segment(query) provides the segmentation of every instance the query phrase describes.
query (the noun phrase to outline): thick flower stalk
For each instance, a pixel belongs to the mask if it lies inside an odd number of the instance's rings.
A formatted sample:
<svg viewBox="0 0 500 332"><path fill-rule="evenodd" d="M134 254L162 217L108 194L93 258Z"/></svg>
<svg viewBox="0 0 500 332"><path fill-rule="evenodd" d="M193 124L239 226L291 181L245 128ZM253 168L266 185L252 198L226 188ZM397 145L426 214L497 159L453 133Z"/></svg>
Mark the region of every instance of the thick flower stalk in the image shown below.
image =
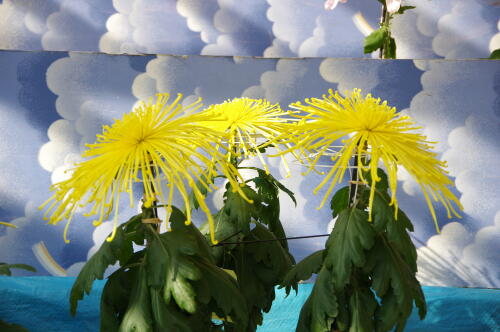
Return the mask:
<svg viewBox="0 0 500 332"><path fill-rule="evenodd" d="M281 151L280 144L275 138L290 130L290 122L282 116L289 116L292 112L288 111L284 111L276 104L272 104L265 100L259 100L247 98L235 98L216 105L211 106L206 110L220 115L220 117L207 121L200 122L199 124L220 132L222 136L218 142L218 146L225 150L226 158L229 161L232 156L240 157L246 159L256 155L262 164L266 173L269 174L269 168L262 155L259 149L269 145L272 140L276 150ZM289 168L284 157L281 157L289 177L290 173Z"/></svg>
<svg viewBox="0 0 500 332"><path fill-rule="evenodd" d="M214 117L213 112L194 112L202 106L200 100L185 107L181 105L182 95L178 94L173 101L168 94L160 94L155 101L141 102L138 107L110 126L104 126L103 133L97 136L97 141L93 144L88 144L83 156L86 160L75 166L69 179L52 185L53 196L39 208L48 207L45 213L45 219L50 214L49 224L56 224L66 218L67 222L64 233L64 238L67 243L67 233L70 222L77 209L90 205L90 210L85 216L97 216L94 225L98 226L114 212L114 230L107 240L111 241L115 236L121 195L125 193L129 195L130 207L134 206L133 183L142 182L144 190L143 199L145 206L150 206L156 201L160 199L166 207L168 216L171 211L173 196L176 191L182 196L186 210L186 224L191 222L189 197L188 193L191 188L201 208L206 214L211 226L212 241L216 242L214 237L212 216L204 200L205 198L195 181L211 192L211 184L209 180L214 172L219 172L226 176L233 185L233 189L241 191L237 183L238 172L235 168L223 160L224 156L217 151L213 143L219 138L219 133L208 128L196 125L196 123ZM162 188L162 182L167 184L167 193Z"/></svg>
<svg viewBox="0 0 500 332"><path fill-rule="evenodd" d="M305 100L305 104L298 102L291 104L291 108L302 111L301 115L295 115L300 119L294 133L289 136L289 142L296 142L292 149L301 151L310 164L309 172L313 169L321 157L326 155L332 145L340 140L342 144L339 151L330 157L333 165L320 184L315 188L314 194L328 183L328 188L319 208L323 206L336 184L343 181L346 170L350 167L350 160L357 158L358 173L362 182L367 183L366 175L368 171L371 176L369 204L370 218L377 182L381 180L377 175L377 168L381 162L387 170L392 204L397 217L398 205L396 193L397 189L397 171L400 166L404 167L420 186L438 231L439 230L432 200L440 202L446 209L449 219L452 214L459 217L453 204L462 209L460 202L448 188L454 185L447 175L446 162L437 159L437 154L432 151L433 143L427 141L425 136L418 133L419 127L408 117L397 113L395 108L369 94L363 98L360 90L356 89L347 93L345 98L331 91L321 99L313 98ZM310 157L312 152L315 157Z"/></svg>

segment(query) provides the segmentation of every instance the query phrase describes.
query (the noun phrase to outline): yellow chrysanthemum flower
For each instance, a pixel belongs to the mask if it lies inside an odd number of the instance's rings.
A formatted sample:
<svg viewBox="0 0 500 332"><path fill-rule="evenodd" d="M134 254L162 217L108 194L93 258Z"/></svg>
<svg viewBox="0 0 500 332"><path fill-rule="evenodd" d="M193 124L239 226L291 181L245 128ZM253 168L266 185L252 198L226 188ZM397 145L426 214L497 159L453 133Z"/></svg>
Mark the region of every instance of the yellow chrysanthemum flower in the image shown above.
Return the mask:
<svg viewBox="0 0 500 332"><path fill-rule="evenodd" d="M293 149L299 149L310 161L310 172L334 142L341 139L342 143L340 150L331 157L333 165L323 180L315 189L314 194L329 182L328 188L319 208L323 206L337 183L341 182L352 158L357 158L358 169L370 172L372 180L369 202L370 219L376 184L380 179L377 175L377 168L381 160L387 170L392 204L397 212L398 204L396 196L398 166L403 166L413 177L420 186L437 228L439 232L434 209L431 200L438 201L444 205L450 219L452 213L459 217L453 206L452 201L462 210L461 204L448 187L454 185L447 175L446 163L435 158L437 154L431 151L433 143L426 141L426 137L416 132L420 128L407 116L398 114L395 108L388 106L386 101L374 98L369 94L363 98L360 90L356 89L343 97L329 89L329 95L320 99L314 98L305 100L305 104L298 102L291 104L291 108L302 111L302 115L296 115L300 119L294 135L289 135L289 142L295 142ZM315 158L308 157L309 152L315 152ZM358 172L362 181L366 183L362 172Z"/></svg>
<svg viewBox="0 0 500 332"><path fill-rule="evenodd" d="M183 108L181 104L182 95L178 94L176 99L169 102L169 94L159 94L155 103L151 100L142 103L130 113L126 114L111 126L104 126L102 135L97 135L96 143L87 145L89 149L82 154L87 159L76 166L68 180L54 184L51 188L56 193L39 208L42 208L50 203L44 217L51 213L49 224L56 224L64 219L68 220L64 233L66 243L69 223L77 208L92 204L90 211L86 216L97 215L98 219L93 222L95 226L100 225L114 210L114 229L108 241L113 239L116 232L119 203L121 194L128 193L131 207L134 207L133 190L133 182L142 182L144 189L144 205L149 206L160 197L167 206L167 216L170 212L175 189L179 192L185 204L187 223L191 221L189 199L187 186L191 188L202 209L206 214L210 223L212 240L215 244L212 216L195 181L197 180L211 192L209 180L214 172L221 172L231 181L234 190L241 190L237 183L238 172L234 167L223 160L224 156L217 151L213 143L220 137L218 132L195 124L215 116L212 112L192 113L201 107L200 100ZM162 191L161 181L166 181L168 189L167 195Z"/></svg>
<svg viewBox="0 0 500 332"><path fill-rule="evenodd" d="M219 131L222 135L218 145L226 150L226 157L228 161L233 156L241 157L244 159L257 155L266 172L269 173L269 169L259 149L266 146L273 141L276 143L275 138L289 130L290 124L288 120L282 116L288 115L292 112L282 110L278 104L272 104L268 101L259 99L259 100L247 98L235 98L219 104L210 106L207 110L221 115L220 117L207 121L200 122L200 125ZM289 168L283 156L281 157L289 177L290 173ZM281 151L279 144L273 144L278 151Z"/></svg>

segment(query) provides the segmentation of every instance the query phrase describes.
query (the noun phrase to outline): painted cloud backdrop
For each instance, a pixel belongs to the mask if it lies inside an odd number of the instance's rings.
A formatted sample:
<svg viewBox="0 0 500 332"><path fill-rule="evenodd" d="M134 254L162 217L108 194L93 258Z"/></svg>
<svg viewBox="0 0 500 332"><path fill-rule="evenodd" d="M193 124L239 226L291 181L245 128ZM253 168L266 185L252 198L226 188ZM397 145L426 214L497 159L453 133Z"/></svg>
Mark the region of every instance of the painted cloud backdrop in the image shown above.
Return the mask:
<svg viewBox="0 0 500 332"><path fill-rule="evenodd" d="M440 142L436 148L442 158L448 161L450 174L455 181L457 194L465 208L463 218L448 220L443 209L437 211L442 233L436 234L430 215L414 182L404 171L399 173L401 206L410 215L416 226L414 238L419 248L420 279L426 284L457 286L500 287L498 254L500 179L497 174L500 152L500 65L491 61L397 60L393 61L320 58L300 59L255 59L243 57L159 56L136 56L57 52L24 52L2 51L0 55L0 124L0 170L3 175L0 181L0 220L15 223L18 229L0 229L0 261L23 262L36 266L40 274L74 275L109 231L108 225L93 229L90 221L79 215L70 227L71 244L65 245L62 239L62 227L46 225L36 207L49 197L48 185L64 178L66 169L79 159L85 143L93 142L103 125L131 110L137 100L147 98L158 92L182 93L190 98L202 97L206 103L216 103L235 96L263 98L286 105L298 99L320 95L331 88L342 91L356 87L385 99L421 124L429 138ZM324 234L332 223L328 209L317 210L321 193L317 196L310 194L320 179L316 176L301 178L302 166L292 163L293 178L287 178L277 160L271 160L271 172L298 195L297 208L286 196L282 197L282 218L289 236ZM322 247L325 239L293 240L291 246L295 256L299 259ZM212 197L212 209L220 205L220 192ZM126 218L137 211L124 208L120 213Z"/></svg>
<svg viewBox="0 0 500 332"><path fill-rule="evenodd" d="M71 244L65 245L62 239L62 227L45 225L37 206L49 197L49 185L66 178L65 171L80 159L85 143L92 143L102 127L130 110L137 101L161 92L183 93L189 101L202 96L206 105L239 96L268 99L285 107L296 100L320 96L330 88L341 90L359 88L385 99L422 125L424 133L432 140L438 141L436 148L441 158L448 161L450 174L465 210L462 220L447 220L443 209L437 211L443 232L436 234L429 213L414 181L402 169L399 175L401 205L416 224L414 239L419 248L419 278L424 284L469 287L500 287L498 260L500 228L500 180L497 169L500 163L500 67L497 62L481 61L428 60L384 61L351 58L371 58L362 52L363 37L378 26L380 7L377 0L351 0L332 11L324 11L323 0L19 0L0 0L0 106L0 220L13 222L18 228L0 228L0 261L31 264L43 275L75 275L109 233L109 222L96 229L80 214L70 228ZM418 6L393 20L393 33L398 45L398 59L449 59L484 58L500 46L500 7L497 0L405 0L403 4ZM298 199L297 208L285 195L282 199L282 219L290 236L327 233L333 222L327 209L316 210L321 192L316 196L310 194L320 178L301 178L302 165L291 163L295 178L287 178L277 160L269 160L273 174L295 192ZM291 248L298 260L324 246L324 239L291 241ZM221 192L216 192L210 205L214 209L221 205ZM124 207L120 214L128 216L137 211ZM124 55L81 53L73 51L99 52Z"/></svg>
<svg viewBox="0 0 500 332"><path fill-rule="evenodd" d="M380 14L380 6L378 0L352 0L330 12L323 9L324 0L121 0L2 0L0 4L0 49L36 50L97 51L117 54L126 53L130 54L237 55L273 57L370 57L362 52L363 37L373 28L377 28ZM500 47L499 27L500 9L497 0L404 0L404 4L418 7L396 17L393 28L398 47L398 58L416 59L427 58L476 58L487 57L491 51Z"/></svg>

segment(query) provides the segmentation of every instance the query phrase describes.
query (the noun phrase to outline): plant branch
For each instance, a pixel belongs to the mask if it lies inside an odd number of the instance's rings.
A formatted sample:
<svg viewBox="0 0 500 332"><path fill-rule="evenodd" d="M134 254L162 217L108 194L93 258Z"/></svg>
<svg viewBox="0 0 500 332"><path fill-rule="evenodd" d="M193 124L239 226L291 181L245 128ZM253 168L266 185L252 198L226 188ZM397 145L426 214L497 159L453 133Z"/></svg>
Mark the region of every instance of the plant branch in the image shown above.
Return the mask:
<svg viewBox="0 0 500 332"><path fill-rule="evenodd" d="M382 27L388 23L388 14L386 5L384 0L384 5L383 3L381 13L380 26ZM386 41L384 41L384 42L380 48L379 57L379 58L383 59L386 58L385 49L386 51Z"/></svg>

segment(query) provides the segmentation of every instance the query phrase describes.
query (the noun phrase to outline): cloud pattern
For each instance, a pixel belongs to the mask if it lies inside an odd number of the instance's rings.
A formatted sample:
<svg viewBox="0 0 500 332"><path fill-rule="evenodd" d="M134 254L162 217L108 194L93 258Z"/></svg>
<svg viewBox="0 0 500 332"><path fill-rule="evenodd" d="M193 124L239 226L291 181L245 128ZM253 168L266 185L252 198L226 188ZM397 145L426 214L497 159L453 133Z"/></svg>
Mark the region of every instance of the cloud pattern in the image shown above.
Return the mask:
<svg viewBox="0 0 500 332"><path fill-rule="evenodd" d="M354 15L360 13L370 28L377 28L380 10L378 1L351 1L338 7L333 11L325 11L321 0L255 0L251 1L219 0L59 0L45 1L23 0L6 0L0 3L0 49L88 51L100 51L109 53L207 55L240 55L274 57L362 57L363 34ZM417 5L416 9L411 10L395 19L393 29L398 45L398 58L455 58L486 57L498 43L498 18L500 10L493 0L452 0L428 1L406 0L406 5Z"/></svg>
<svg viewBox="0 0 500 332"><path fill-rule="evenodd" d="M96 230L79 214L71 227L72 243L64 246L61 227L46 226L36 207L50 195L48 186L68 176L63 172L79 159L84 143L92 142L102 127L131 108L137 100L147 98L158 92L184 93L188 100L201 96L208 105L238 96L270 99L285 106L294 101L324 93L329 88L344 90L356 87L387 100L423 125L425 135L436 141L440 159L448 160L450 172L456 183L456 192L465 208L463 220L445 220L444 211L437 209L443 232L437 235L413 180L401 171L401 205L416 224L415 240L419 243L419 279L425 284L476 287L500 287L500 276L494 253L498 252L500 182L497 176L500 105L500 70L494 64L482 61L377 61L342 59L250 59L239 55L272 57L362 57L362 35L352 18L359 11L373 29L377 27L379 11L375 0L368 5L353 0L333 11L323 11L323 1L296 0L262 0L247 2L228 0L104 0L55 0L42 2L30 0L5 0L0 2L0 49L79 51L139 54L174 54L191 56L113 56L59 52L1 52L0 103L0 169L4 175L0 181L0 219L14 222L18 229L0 229L0 261L28 263L38 268L40 274L48 274L33 253L32 246L42 240L53 257L70 275L75 275L108 231L107 224ZM409 1L418 7L395 19L394 30L399 58L484 58L499 45L499 9L493 1L471 0ZM269 160L273 174L296 193L299 203L296 208L285 196L282 200L282 219L290 236L325 233L332 224L328 209L315 210L320 198L310 194L321 178L286 178L278 160ZM324 239L292 241L291 247L298 260L323 246ZM214 194L212 209L220 205L221 192ZM292 171L299 173L303 167L292 163ZM198 55L230 55L234 57L199 57ZM121 213L126 216L137 211L124 208Z"/></svg>
<svg viewBox="0 0 500 332"><path fill-rule="evenodd" d="M53 257L70 274L75 274L106 232L105 228L93 230L90 221L78 215L70 230L71 243L66 247L61 240L62 227L46 226L36 206L49 196L48 184L64 179L64 171L79 159L84 143L92 142L103 126L130 109L138 99L144 99L158 92L181 92L190 98L201 97L208 103L216 103L232 97L245 96L264 98L286 105L295 100L324 93L329 88L343 90L358 87L386 99L422 124L429 138L442 142L437 146L440 157L448 161L451 175L456 180L457 192L465 208L463 221L447 221L440 209L437 213L444 230L437 236L422 199L411 180L401 173L401 206L416 224L415 239L420 242L421 281L431 284L498 287L498 271L490 254L497 248L493 236L498 230L498 208L495 202L500 196L498 179L494 171L498 161L500 75L495 63L480 61L386 61L339 59L255 59L236 57L164 56L148 57L81 54L77 53L57 54L47 58L47 53L2 52L0 56L7 69L0 80L5 88L2 92L0 118L5 128L11 123L17 123L16 129L2 131L2 149L0 167L10 181L0 186L2 198L2 219L7 219L18 225L18 229L3 230L0 234L1 261L22 261L35 265L43 275L47 273L32 252L32 246L42 240ZM328 209L316 210L321 194L312 195L312 189L321 181L319 176L286 178L278 159L270 159L271 172L296 193L299 203L296 208L286 196L282 197L282 219L290 236L326 233L331 220ZM290 244L298 260L323 246L324 238L309 240L296 240ZM45 101L45 108L41 109L28 102L31 95ZM300 173L304 168L290 160L293 173ZM215 193L211 207L220 206L220 193ZM119 213L129 216L137 210L124 209ZM27 83L35 79L43 81L38 84ZM436 256L432 253L452 252ZM204 222L200 213L198 223Z"/></svg>

